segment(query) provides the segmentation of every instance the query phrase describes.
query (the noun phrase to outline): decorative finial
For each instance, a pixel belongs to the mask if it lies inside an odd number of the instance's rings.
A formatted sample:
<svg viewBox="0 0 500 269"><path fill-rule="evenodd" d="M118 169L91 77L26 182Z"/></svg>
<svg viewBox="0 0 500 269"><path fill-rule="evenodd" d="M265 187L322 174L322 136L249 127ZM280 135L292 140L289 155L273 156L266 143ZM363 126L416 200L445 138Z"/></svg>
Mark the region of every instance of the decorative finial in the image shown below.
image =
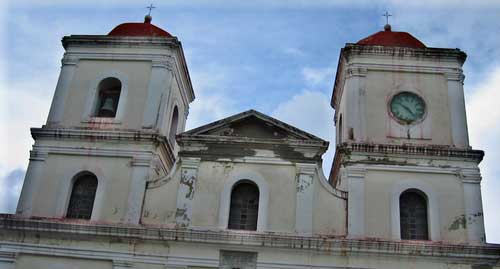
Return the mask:
<svg viewBox="0 0 500 269"><path fill-rule="evenodd" d="M149 4L151 5L145 8L149 9L149 11L147 15L146 14L144 22L147 23L151 23L152 18L151 13L152 9L156 8L157 7L153 6L153 4Z"/></svg>
<svg viewBox="0 0 500 269"><path fill-rule="evenodd" d="M389 23L389 17L392 16L387 10L383 15L385 18L386 16L386 25L384 26L384 30L387 31L391 31L391 25Z"/></svg>

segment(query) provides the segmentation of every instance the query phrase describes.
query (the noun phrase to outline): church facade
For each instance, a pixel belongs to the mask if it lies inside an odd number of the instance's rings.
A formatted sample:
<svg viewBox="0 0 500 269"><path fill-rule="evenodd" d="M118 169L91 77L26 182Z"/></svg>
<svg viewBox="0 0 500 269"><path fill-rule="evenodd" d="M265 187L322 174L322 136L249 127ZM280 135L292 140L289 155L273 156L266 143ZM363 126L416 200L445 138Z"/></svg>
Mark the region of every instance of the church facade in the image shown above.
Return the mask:
<svg viewBox="0 0 500 269"><path fill-rule="evenodd" d="M185 126L190 104L195 97L181 43L176 37L151 23L151 16L146 16L144 23L123 23L106 35L73 35L62 38L65 54L46 125L30 130L35 141L16 214L0 215L0 269L49 268L246 268L459 268L463 269L500 268L500 246L486 243L480 188L481 176L478 166L485 152L469 147L464 98L462 66L467 55L458 49L429 48L408 33L392 31L388 24L385 29L355 43L349 43L341 50L331 103L335 111L336 151L330 174L323 175L322 156L329 146L328 142L255 110L246 111L188 131Z"/></svg>

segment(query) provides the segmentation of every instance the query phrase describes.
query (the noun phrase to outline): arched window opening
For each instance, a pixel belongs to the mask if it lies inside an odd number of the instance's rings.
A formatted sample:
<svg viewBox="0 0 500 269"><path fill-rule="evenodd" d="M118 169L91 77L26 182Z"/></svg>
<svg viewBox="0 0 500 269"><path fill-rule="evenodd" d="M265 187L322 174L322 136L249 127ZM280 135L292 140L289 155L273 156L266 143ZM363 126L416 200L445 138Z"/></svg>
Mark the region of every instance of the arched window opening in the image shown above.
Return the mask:
<svg viewBox="0 0 500 269"><path fill-rule="evenodd" d="M67 218L90 219L91 217L93 207L98 183L97 178L94 174L90 173L83 173L77 177L73 185L69 204L67 212Z"/></svg>
<svg viewBox="0 0 500 269"><path fill-rule="evenodd" d="M402 193L400 197L400 223L401 239L406 240L428 240L428 229L427 206L427 199L424 193L418 190L414 189L410 189Z"/></svg>
<svg viewBox="0 0 500 269"><path fill-rule="evenodd" d="M255 231L257 228L257 224L259 205L259 190L257 186L251 182L247 181L244 181L237 184L233 189L231 193L231 197L229 218L228 229L246 230L250 230Z"/></svg>
<svg viewBox="0 0 500 269"><path fill-rule="evenodd" d="M122 85L119 79L111 77L109 77L104 79L99 83L98 88L98 96L94 113L94 117L107 117L111 118L115 117L118 105L121 89Z"/></svg>
<svg viewBox="0 0 500 269"><path fill-rule="evenodd" d="M173 110L172 118L170 128L169 135L169 139L172 145L176 144L175 143L175 137L177 133L178 123L178 109L176 105Z"/></svg>

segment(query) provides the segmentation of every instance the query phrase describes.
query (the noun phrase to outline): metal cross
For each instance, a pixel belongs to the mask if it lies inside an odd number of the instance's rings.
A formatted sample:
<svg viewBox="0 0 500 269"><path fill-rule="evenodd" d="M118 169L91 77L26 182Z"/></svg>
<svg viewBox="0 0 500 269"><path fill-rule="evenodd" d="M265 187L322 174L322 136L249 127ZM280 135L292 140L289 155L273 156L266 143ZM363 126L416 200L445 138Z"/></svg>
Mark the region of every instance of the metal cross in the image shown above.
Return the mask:
<svg viewBox="0 0 500 269"><path fill-rule="evenodd" d="M390 14L389 13L387 10L383 15L385 18L386 16L386 24L390 24L388 22L390 16L393 16Z"/></svg>
<svg viewBox="0 0 500 269"><path fill-rule="evenodd" d="M150 17L152 9L157 8L152 5L154 4L152 4L149 6L145 8L149 9L149 12L148 14Z"/></svg>

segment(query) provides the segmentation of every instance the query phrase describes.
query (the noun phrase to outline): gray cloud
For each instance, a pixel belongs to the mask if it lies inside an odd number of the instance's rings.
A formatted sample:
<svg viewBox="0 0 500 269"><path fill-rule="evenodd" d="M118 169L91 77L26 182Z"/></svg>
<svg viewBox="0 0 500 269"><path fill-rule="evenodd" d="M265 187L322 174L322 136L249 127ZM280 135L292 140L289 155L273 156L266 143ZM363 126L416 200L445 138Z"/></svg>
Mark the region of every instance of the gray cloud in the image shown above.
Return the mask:
<svg viewBox="0 0 500 269"><path fill-rule="evenodd" d="M23 181L25 173L25 170L20 169L16 169L11 171L3 177L0 178L0 213L14 213L16 208L22 186Z"/></svg>

